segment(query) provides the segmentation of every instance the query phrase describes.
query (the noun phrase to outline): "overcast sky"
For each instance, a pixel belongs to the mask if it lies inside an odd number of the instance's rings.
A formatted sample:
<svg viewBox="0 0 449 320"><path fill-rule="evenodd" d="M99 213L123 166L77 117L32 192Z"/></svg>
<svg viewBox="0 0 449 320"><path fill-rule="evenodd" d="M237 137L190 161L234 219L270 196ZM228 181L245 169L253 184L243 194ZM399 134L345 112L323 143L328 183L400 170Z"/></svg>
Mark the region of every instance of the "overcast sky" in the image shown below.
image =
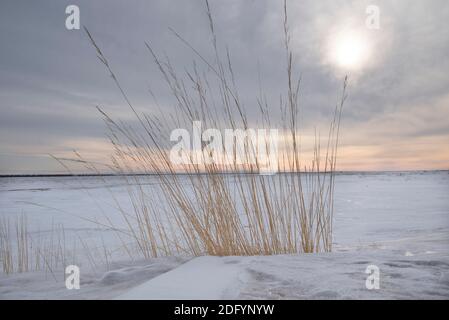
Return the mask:
<svg viewBox="0 0 449 320"><path fill-rule="evenodd" d="M62 168L48 154L67 156L75 149L90 159L103 161L110 150L103 121L95 106L99 105L115 116L132 121L129 112L83 31L65 29L66 5L79 5L81 24L87 26L103 50L137 108L151 114L155 107L148 89L153 91L164 108L174 111L175 105L144 45L146 40L160 53L167 54L178 68L190 68L194 57L189 49L173 36L169 28L175 29L206 57L212 57L207 17L203 0L156 1L152 0L105 1L35 1L1 0L0 6L0 174L61 172ZM302 77L301 100L305 136L316 127L325 131L339 96L344 75L349 74L350 82L348 99L343 113L339 170L380 170L449 169L449 4L446 0L416 1L389 1L289 0L288 5L296 70ZM283 1L267 0L209 0L221 47L230 49L240 93L247 109L256 108L259 74L270 103L278 104L280 94L285 94L285 54L283 46ZM345 67L335 60L335 38L354 31L362 38L365 50L356 67ZM380 10L379 29L368 29L365 24L367 5L376 5Z"/></svg>

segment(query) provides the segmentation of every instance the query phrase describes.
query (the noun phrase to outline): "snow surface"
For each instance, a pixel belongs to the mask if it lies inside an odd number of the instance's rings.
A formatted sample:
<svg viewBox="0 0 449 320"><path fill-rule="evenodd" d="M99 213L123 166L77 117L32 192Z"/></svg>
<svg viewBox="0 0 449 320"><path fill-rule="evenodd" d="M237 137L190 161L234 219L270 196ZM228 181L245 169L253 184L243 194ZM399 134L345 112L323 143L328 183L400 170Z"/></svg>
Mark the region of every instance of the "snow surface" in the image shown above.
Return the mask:
<svg viewBox="0 0 449 320"><path fill-rule="evenodd" d="M199 257L177 268L150 280L118 297L118 299L415 299L447 299L449 295L449 255L437 256L436 255L407 257L390 252L374 250L368 253L344 253L322 254L288 255L253 257ZM380 290L368 290L365 285L367 275L365 271L367 266L374 264L380 268Z"/></svg>
<svg viewBox="0 0 449 320"><path fill-rule="evenodd" d="M219 257L206 256L193 259L181 266L157 277L119 296L118 299L129 299L133 300L140 299L233 299L238 295L240 288L247 280L246 274L239 265L226 261Z"/></svg>
<svg viewBox="0 0 449 320"><path fill-rule="evenodd" d="M69 290L65 288L63 270L6 275L0 273L0 299L130 299L197 299L389 299L449 299L449 171L436 172L356 174L345 174L337 176L335 202L334 253L245 257L170 257L145 260L131 259L119 250L113 250L112 262L93 267L81 260L81 290ZM0 216L9 217L26 213L34 234L46 234L54 223L63 223L68 238L82 238L93 247L106 243L109 248L120 247L115 233L90 221L108 219L119 225L122 221L114 208L112 193L126 209L131 208L125 184L120 178L109 177L104 180L94 177L60 178L0 178ZM380 290L369 290L365 288L366 267L373 264L380 268ZM147 188L153 188L157 181L149 176L145 181Z"/></svg>

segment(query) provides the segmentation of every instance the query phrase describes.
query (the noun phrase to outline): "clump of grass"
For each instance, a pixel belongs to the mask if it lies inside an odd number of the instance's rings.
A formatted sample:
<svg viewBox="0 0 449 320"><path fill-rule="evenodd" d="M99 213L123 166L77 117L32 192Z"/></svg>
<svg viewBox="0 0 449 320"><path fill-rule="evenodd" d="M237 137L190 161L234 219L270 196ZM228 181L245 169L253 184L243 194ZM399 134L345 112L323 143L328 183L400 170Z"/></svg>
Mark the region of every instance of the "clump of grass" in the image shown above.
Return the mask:
<svg viewBox="0 0 449 320"><path fill-rule="evenodd" d="M16 221L15 225L17 242L17 264L18 272L28 272L30 263L29 258L29 238L28 227L25 215L21 215Z"/></svg>
<svg viewBox="0 0 449 320"><path fill-rule="evenodd" d="M76 261L75 251L71 252L66 247L65 231L62 225L54 225L46 232L37 232L34 236L29 230L29 225L26 214L22 214L11 219L4 217L0 217L0 260L2 267L2 272L6 274L27 272L32 271L44 271L49 273L56 281L55 270L65 267L69 261Z"/></svg>
<svg viewBox="0 0 449 320"><path fill-rule="evenodd" d="M11 232L9 222L5 219L1 219L0 222L0 259L2 263L2 269L4 273L13 273L14 269L12 250L12 245Z"/></svg>
<svg viewBox="0 0 449 320"><path fill-rule="evenodd" d="M293 57L290 47L287 6L284 1L284 45L286 53L286 93L276 108L269 106L263 94L258 97L259 128L277 128L281 130L277 167L278 174L267 176L257 174L264 169L259 162L248 165L207 163L197 164L192 154L189 164L175 165L170 161L168 140L171 128L190 128L193 121L201 121L205 128L227 128L248 130L251 125L244 106L240 99L229 52L220 52L209 4L206 0L206 5L214 53L214 62L208 61L178 33L173 31L175 36L200 60L184 76L177 72L168 58L160 58L148 43L147 48L177 104L176 113L147 114L138 112L122 87L107 59L87 29L87 34L96 50L97 55L108 71L138 123L136 127L113 119L105 112L99 108L110 131L110 139L114 149L112 159L113 169L127 180L134 211L130 213L120 210L132 238L136 240L140 252L146 257L178 254L201 255L263 255L331 251L334 189L339 127L342 109L346 96L346 78L344 83L342 98L335 108L323 153L320 138L316 138L312 162L307 165L302 160L299 124L300 106L298 101L300 82L293 75ZM137 173L152 175L158 182L158 190L148 190ZM257 159L256 150L258 146L246 141L243 152L245 159ZM281 115L277 123L269 115L274 112ZM205 70L200 70L200 65L205 66ZM199 157L206 157L204 152Z"/></svg>

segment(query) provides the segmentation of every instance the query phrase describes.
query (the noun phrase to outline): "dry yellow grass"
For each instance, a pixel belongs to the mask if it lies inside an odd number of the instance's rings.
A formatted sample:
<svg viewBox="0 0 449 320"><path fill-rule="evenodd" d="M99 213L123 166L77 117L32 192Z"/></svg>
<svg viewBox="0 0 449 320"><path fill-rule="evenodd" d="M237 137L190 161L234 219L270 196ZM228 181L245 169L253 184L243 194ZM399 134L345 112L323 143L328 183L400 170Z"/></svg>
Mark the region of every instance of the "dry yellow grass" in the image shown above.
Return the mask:
<svg viewBox="0 0 449 320"><path fill-rule="evenodd" d="M66 267L67 260L75 261L74 251L72 254L66 248L65 231L62 225L52 226L45 235L38 231L33 237L29 230L29 223L25 214L22 214L11 219L4 217L0 217L0 261L2 265L1 271L6 274L43 270L50 273L53 278L56 279L55 270Z"/></svg>
<svg viewBox="0 0 449 320"><path fill-rule="evenodd" d="M220 52L209 5L206 0L207 10L215 58L213 62L208 61L179 34L173 30L175 36L200 60L184 77L177 72L168 58L161 59L149 44L145 44L177 104L177 111L173 114L150 115L137 112L113 71L107 59L86 28L86 32L97 52L98 57L107 69L130 110L137 120L138 126L133 126L113 119L105 112L99 108L110 131L110 139L115 151L112 157L113 168L117 173L124 174L142 173L154 176L160 188L158 192L148 190L137 175L125 176L129 183L129 191L134 211L130 213L121 210L129 234L137 242L140 252L146 257L178 254L201 255L262 255L332 251L333 198L339 127L342 108L346 97L346 78L341 100L335 108L323 152L320 137L316 138L312 163L302 164L299 121L300 107L298 100L300 83L293 75L293 60L290 44L286 3L284 3L284 29L286 58L286 95L274 109L267 103L262 94L258 97L259 128L276 128L281 130L277 174L268 176L257 174L263 169L259 163L244 166L234 163L219 165L214 163L197 165L192 156L189 164L175 165L170 161L168 140L170 130L181 127L189 129L194 121L201 121L205 128L226 128L246 130L251 126L245 108L240 100L229 52ZM254 145L246 142L244 152L245 159L257 158ZM273 112L281 115L281 122L274 122L270 116ZM206 71L199 68L201 64L205 66Z"/></svg>

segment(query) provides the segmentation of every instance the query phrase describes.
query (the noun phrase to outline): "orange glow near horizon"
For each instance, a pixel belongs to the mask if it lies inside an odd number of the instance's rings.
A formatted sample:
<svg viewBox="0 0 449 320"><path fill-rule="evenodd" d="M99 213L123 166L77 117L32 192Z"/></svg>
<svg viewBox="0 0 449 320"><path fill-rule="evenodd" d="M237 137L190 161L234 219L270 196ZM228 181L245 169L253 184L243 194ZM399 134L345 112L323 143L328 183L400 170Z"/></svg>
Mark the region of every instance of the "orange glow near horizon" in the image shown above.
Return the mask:
<svg viewBox="0 0 449 320"><path fill-rule="evenodd" d="M429 139L419 138L410 139L405 143L400 143L391 141L382 145L362 145L343 143L338 147L337 167L337 171L402 171L425 170L449 170L449 149L447 145L448 137L444 137ZM110 143L105 140L103 141L78 141L78 151L86 160L98 164L97 169L103 172L109 171L106 166L100 164L110 164L110 156L113 152ZM303 146L301 155L302 161L302 166L310 164L313 157L313 144L305 143L313 137L303 137ZM86 172L86 166L74 163L70 164L74 172ZM74 158L74 154L70 152L58 152L57 156L63 158ZM322 149L322 159L325 155L325 151ZM308 149L306 145L310 145Z"/></svg>

